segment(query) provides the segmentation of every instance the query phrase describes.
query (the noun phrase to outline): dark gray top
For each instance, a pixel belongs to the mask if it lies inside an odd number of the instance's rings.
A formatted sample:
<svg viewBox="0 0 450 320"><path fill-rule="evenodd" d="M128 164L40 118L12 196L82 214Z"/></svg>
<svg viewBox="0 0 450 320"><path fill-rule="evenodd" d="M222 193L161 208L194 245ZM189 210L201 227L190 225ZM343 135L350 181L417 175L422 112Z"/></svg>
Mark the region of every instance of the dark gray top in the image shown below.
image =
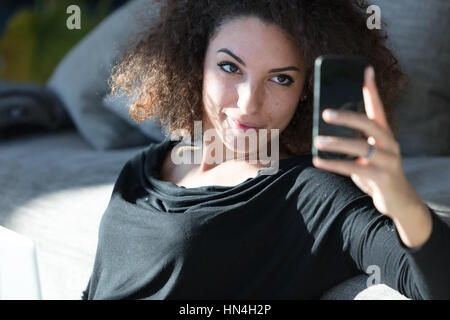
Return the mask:
<svg viewBox="0 0 450 320"><path fill-rule="evenodd" d="M414 299L450 299L450 229L432 210L433 226L431 237L421 248L410 249L402 244L392 220L376 211L370 196L366 195L348 178L312 167L312 155L298 156L280 160L278 173L271 175L259 174L235 186L207 186L187 188L159 179L160 168L167 152L177 143L167 139L160 143L150 145L126 163L117 180L108 206L101 220L98 245L93 272L82 299L316 299L333 286L355 275L379 269L381 282Z"/></svg>

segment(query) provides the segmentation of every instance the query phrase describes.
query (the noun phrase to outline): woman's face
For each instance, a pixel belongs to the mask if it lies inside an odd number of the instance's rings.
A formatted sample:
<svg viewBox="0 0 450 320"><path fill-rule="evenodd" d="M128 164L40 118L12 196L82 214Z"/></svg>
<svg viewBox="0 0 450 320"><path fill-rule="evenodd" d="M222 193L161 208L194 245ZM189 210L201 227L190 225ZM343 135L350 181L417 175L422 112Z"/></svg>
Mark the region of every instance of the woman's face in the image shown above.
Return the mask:
<svg viewBox="0 0 450 320"><path fill-rule="evenodd" d="M227 148L240 153L247 153L257 150L251 146L243 150L237 150L234 144L234 137L245 133L233 121L238 120L251 126L267 129L269 133L266 139L270 140L270 129L279 129L279 134L287 127L294 114L301 95L305 78L305 69L299 55L299 51L278 26L266 24L256 17L245 17L226 22L211 39L206 53L203 74L203 131L210 129L215 129L217 134ZM231 129L232 135L227 135Z"/></svg>

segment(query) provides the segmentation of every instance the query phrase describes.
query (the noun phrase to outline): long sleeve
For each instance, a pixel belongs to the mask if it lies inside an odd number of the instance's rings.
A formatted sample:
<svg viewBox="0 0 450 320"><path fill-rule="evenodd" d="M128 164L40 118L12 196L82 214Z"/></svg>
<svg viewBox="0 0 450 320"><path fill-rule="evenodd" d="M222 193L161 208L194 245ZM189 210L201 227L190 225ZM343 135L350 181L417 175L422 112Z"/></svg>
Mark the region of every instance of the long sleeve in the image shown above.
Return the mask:
<svg viewBox="0 0 450 320"><path fill-rule="evenodd" d="M407 250L400 242L391 219L379 213L374 206L372 198L365 194L348 178L322 171L312 166L310 155L281 160L279 173L272 175L259 175L233 187L209 186L186 188L159 179L160 164L172 142L168 140L160 144L153 144L127 162L116 181L110 201L100 223L98 246L92 274L83 299L297 299L317 299L327 290L349 278L367 271L369 266L376 265L380 271L380 281L415 299L446 298L450 296L449 274L450 266L450 229L434 216L433 232L427 243L417 250Z"/></svg>
<svg viewBox="0 0 450 320"><path fill-rule="evenodd" d="M419 248L408 248L402 243L394 223L391 219L380 214L373 206L371 198L367 196L363 196L348 204L341 213L345 218L342 224L342 232L344 247L348 252L350 257L356 268L365 273L379 277L379 281L395 289L406 296L413 299L450 299L450 227L444 223L434 211L429 208L432 215L432 232L428 240ZM375 272L380 272L376 276Z"/></svg>

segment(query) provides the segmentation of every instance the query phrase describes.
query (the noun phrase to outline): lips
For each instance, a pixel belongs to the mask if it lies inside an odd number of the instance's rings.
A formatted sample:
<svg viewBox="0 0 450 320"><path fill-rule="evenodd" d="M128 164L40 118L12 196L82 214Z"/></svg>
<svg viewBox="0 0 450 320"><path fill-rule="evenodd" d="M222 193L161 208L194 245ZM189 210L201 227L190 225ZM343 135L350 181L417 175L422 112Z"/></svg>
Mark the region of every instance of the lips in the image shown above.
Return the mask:
<svg viewBox="0 0 450 320"><path fill-rule="evenodd" d="M256 130L262 128L263 126L255 124L248 122L246 122L238 120L231 118L230 119L233 125L239 128L244 129L254 129Z"/></svg>

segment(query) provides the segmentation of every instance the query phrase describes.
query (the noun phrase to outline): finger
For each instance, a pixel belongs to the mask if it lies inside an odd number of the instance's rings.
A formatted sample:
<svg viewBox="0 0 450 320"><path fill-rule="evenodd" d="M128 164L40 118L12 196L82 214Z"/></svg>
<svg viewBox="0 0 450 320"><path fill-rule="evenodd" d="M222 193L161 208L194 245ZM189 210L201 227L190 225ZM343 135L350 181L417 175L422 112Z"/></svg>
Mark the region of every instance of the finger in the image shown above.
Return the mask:
<svg viewBox="0 0 450 320"><path fill-rule="evenodd" d="M322 151L332 152L345 154L353 156L363 157L368 154L370 149L367 141L361 139L347 138L327 136L317 136L314 141L315 146ZM369 161L380 166L390 163L395 160L393 154L384 150L380 148L377 148L374 155Z"/></svg>
<svg viewBox="0 0 450 320"><path fill-rule="evenodd" d="M387 130L392 134L391 130L387 121L382 101L379 94L376 84L374 68L370 66L365 69L365 74L363 92L364 102L366 113L369 119L373 120L377 123L383 128Z"/></svg>
<svg viewBox="0 0 450 320"><path fill-rule="evenodd" d="M331 109L326 109L324 112L323 117L326 122L331 123L336 125L340 125L352 128L357 130L361 132L368 137L373 137L376 142L376 146L380 148L385 149L393 153L397 153L397 144L392 135L373 120L368 119L366 115L356 112L345 110L341 110L337 111L337 118L331 118L327 116L327 112Z"/></svg>

